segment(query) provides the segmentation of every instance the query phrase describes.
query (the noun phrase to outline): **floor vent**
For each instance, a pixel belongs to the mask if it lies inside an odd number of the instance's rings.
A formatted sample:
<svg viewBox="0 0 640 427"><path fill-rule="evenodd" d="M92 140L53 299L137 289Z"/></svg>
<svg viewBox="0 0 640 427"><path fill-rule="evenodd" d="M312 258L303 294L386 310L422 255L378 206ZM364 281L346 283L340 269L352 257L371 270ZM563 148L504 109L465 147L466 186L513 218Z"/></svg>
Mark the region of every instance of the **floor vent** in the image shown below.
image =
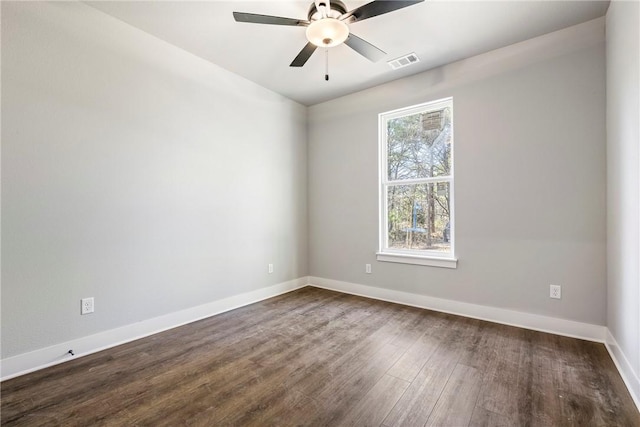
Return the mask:
<svg viewBox="0 0 640 427"><path fill-rule="evenodd" d="M413 64L419 62L419 59L415 53L411 53L401 57L388 61L389 66L394 70L402 68Z"/></svg>

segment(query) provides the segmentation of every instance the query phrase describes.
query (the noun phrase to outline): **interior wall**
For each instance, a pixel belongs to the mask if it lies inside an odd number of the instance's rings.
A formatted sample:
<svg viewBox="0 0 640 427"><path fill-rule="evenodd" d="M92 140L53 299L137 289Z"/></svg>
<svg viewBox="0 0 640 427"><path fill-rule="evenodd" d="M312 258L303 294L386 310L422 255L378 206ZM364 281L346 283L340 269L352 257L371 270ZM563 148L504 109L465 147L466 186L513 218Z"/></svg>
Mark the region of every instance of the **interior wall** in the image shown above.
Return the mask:
<svg viewBox="0 0 640 427"><path fill-rule="evenodd" d="M306 146L306 108L78 2L2 2L2 359L11 356L307 275ZM80 317L80 298L95 297L95 313ZM267 274L267 263L274 263L274 274Z"/></svg>
<svg viewBox="0 0 640 427"><path fill-rule="evenodd" d="M606 318L605 155L605 61L604 18L599 19L311 107L309 111L309 176L310 276L319 277L602 325ZM376 262L378 238L378 113L448 97L453 96L454 122L456 256L459 260L457 269ZM562 285L562 300L549 299L549 284ZM365 274L365 262L373 265L372 274Z"/></svg>
<svg viewBox="0 0 640 427"><path fill-rule="evenodd" d="M622 353L636 374L629 372L629 376L635 376L636 395L640 397L640 218L640 41L640 2L612 1L606 17L607 61L607 180L608 185L607 210L607 228L608 296L607 325Z"/></svg>

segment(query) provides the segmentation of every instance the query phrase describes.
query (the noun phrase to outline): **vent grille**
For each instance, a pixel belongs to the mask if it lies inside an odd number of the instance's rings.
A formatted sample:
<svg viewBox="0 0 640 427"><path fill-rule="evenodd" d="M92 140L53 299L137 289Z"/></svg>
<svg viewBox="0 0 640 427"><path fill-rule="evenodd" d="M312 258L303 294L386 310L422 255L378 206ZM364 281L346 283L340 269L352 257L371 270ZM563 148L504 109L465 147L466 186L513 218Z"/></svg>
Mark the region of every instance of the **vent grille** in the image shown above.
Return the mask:
<svg viewBox="0 0 640 427"><path fill-rule="evenodd" d="M410 54L388 61L389 66L394 70L402 68L419 62L419 59L415 53L410 53Z"/></svg>

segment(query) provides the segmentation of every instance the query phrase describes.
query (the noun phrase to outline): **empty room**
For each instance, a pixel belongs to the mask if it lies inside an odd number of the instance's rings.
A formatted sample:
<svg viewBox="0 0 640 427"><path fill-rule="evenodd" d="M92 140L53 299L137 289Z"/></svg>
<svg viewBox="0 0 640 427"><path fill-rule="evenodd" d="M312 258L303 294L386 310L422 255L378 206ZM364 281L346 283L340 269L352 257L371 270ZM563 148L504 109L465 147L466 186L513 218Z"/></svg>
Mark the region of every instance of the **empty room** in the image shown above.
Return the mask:
<svg viewBox="0 0 640 427"><path fill-rule="evenodd" d="M640 426L640 1L450 1L446 0L376 1L325 0L229 1L4 1L0 1L1 201L0 424L8 426Z"/></svg>

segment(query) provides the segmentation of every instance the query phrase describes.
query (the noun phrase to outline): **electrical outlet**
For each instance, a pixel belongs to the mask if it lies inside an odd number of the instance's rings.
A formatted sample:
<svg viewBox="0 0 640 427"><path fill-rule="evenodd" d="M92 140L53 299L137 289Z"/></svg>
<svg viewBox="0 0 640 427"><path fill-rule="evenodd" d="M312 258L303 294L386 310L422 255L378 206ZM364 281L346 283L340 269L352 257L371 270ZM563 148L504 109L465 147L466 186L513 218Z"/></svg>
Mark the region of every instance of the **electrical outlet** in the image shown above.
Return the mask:
<svg viewBox="0 0 640 427"><path fill-rule="evenodd" d="M89 314L94 312L94 299L95 298L91 297L89 298L85 298L81 299L81 315Z"/></svg>
<svg viewBox="0 0 640 427"><path fill-rule="evenodd" d="M272 264L268 264L268 273L270 273L270 274L274 272L274 265Z"/></svg>
<svg viewBox="0 0 640 427"><path fill-rule="evenodd" d="M371 264L365 264L365 273L370 274L372 273L371 266Z"/></svg>
<svg viewBox="0 0 640 427"><path fill-rule="evenodd" d="M561 299L561 286L559 285L552 285L554 284L550 285L550 298L557 299Z"/></svg>

